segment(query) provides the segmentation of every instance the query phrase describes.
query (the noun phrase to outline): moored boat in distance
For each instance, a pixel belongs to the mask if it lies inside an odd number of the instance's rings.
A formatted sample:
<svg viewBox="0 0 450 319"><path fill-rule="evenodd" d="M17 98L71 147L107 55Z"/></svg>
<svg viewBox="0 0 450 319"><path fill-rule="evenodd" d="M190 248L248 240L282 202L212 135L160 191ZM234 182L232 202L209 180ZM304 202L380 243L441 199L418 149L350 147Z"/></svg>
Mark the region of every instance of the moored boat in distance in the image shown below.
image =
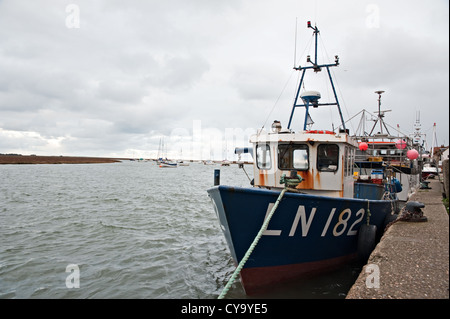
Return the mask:
<svg viewBox="0 0 450 319"><path fill-rule="evenodd" d="M221 166L230 166L231 162L230 161L225 159L225 161L224 159L221 163Z"/></svg>
<svg viewBox="0 0 450 319"><path fill-rule="evenodd" d="M434 123L433 128L433 137L431 149L431 153L424 154L422 155L423 161L423 166L421 174L422 179L424 180L429 179L433 179L437 176L439 176L440 170L439 165L435 162L434 155L435 143L435 139L436 123Z"/></svg>
<svg viewBox="0 0 450 319"><path fill-rule="evenodd" d="M232 257L240 273L241 282L246 293L251 295L293 280L340 267L360 257L362 261L366 260L380 237L388 221L398 209L398 200L394 189L386 186L393 182L390 176L383 178L373 191L374 185L356 182L353 173L356 151L359 144L346 128L329 68L339 66L338 56L332 64L317 64L317 44L314 61L308 55L307 62L312 65L294 67L302 72L287 128L283 128L280 121L274 121L270 132L261 129L249 139L252 147L239 150L240 154L250 152L254 160L252 188L218 185L207 190L211 200ZM320 92L301 90L305 72L326 70L334 95L334 102L320 103ZM341 122L339 129L312 129L310 111L324 105L337 107ZM305 108L303 129L296 132L291 128L294 112L298 108ZM308 28L313 29L316 43L319 30L308 22Z"/></svg>
<svg viewBox="0 0 450 319"><path fill-rule="evenodd" d="M419 143L406 134L401 133L397 126L396 135L392 135L389 128L394 129L384 121L385 113L392 110L381 110L381 96L385 91L375 91L378 96L378 110L372 127L369 132L365 131L365 122L368 112L373 120L373 115L365 110L361 110L361 119L356 133L353 137L359 142L355 157L355 167L354 174L358 183L373 184L377 184L382 188L380 181L390 176L392 183L387 187L395 187L397 191L397 196L400 201L407 201L411 194L415 192L420 185L420 167L419 162L416 156L421 152Z"/></svg>
<svg viewBox="0 0 450 319"><path fill-rule="evenodd" d="M433 163L431 162L428 162L424 163L422 171L422 179L426 180L427 179L432 179L439 175L439 171L437 166Z"/></svg>
<svg viewBox="0 0 450 319"><path fill-rule="evenodd" d="M178 164L179 163L167 160L164 160L160 161L158 165L159 165L160 168L177 168Z"/></svg>
<svg viewBox="0 0 450 319"><path fill-rule="evenodd" d="M177 161L178 166L188 166L191 164L187 161L183 160L178 160L180 161Z"/></svg>
<svg viewBox="0 0 450 319"><path fill-rule="evenodd" d="M161 138L160 141L156 163L160 168L177 168L179 164L175 161L169 160L167 157L167 146L164 145L164 139ZM163 154L165 154L165 156L163 159Z"/></svg>

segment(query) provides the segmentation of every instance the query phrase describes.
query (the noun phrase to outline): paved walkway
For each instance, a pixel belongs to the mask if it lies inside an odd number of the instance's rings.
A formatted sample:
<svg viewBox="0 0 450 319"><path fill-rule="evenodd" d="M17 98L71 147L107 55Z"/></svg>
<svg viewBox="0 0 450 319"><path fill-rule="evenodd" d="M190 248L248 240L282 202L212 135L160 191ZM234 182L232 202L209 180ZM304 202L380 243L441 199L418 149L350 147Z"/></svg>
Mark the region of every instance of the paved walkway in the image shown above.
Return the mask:
<svg viewBox="0 0 450 319"><path fill-rule="evenodd" d="M449 217L442 202L442 186L438 179L430 181L429 185L430 189L422 189L413 194L409 201L417 201L426 205L422 210L424 215L428 218L428 222L411 222L399 221L390 226L369 258L361 273L347 295L346 299L449 299Z"/></svg>

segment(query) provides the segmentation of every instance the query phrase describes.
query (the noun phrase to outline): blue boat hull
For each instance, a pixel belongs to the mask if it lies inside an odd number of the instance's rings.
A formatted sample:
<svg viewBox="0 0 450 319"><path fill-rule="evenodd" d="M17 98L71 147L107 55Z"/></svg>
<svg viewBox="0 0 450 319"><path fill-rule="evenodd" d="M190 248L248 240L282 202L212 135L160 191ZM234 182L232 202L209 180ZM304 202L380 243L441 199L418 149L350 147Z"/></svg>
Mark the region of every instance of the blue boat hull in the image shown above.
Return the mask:
<svg viewBox="0 0 450 319"><path fill-rule="evenodd" d="M394 201L326 197L295 193L286 193L279 205L266 230L241 272L241 280L247 294L251 294L281 283L313 273L333 269L354 259L357 255L358 228L367 221L368 208L370 212L369 223L377 226L378 236L383 232L385 217L393 211ZM233 258L236 264L240 262L260 229L266 216L278 197L280 192L255 188L239 188L220 185L209 189L208 193L212 201Z"/></svg>

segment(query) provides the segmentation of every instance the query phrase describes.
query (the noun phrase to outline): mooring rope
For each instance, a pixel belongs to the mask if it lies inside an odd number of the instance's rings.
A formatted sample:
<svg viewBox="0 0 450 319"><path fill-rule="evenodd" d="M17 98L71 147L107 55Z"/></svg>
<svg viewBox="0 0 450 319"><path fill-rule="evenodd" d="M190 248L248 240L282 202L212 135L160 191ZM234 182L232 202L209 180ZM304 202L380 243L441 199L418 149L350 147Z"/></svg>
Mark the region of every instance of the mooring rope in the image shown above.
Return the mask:
<svg viewBox="0 0 450 319"><path fill-rule="evenodd" d="M267 229L269 223L286 191L288 190L288 186L292 186L297 185L302 182L302 178L297 175L291 178L286 178L284 173L279 183L285 184L285 188L282 190L277 199L269 214L265 220L261 228L247 251L231 277L222 291L218 298L219 299L223 299L236 279L242 269L262 236L264 231Z"/></svg>
<svg viewBox="0 0 450 319"><path fill-rule="evenodd" d="M281 192L275 204L263 224L257 235L239 264L235 270L232 276L224 288L222 292L217 299L223 299L234 282L250 256L263 234L263 232L267 229L269 222L277 208L279 203L284 195L287 189L285 187Z"/></svg>
<svg viewBox="0 0 450 319"><path fill-rule="evenodd" d="M367 214L366 221L368 226L370 223L371 211L370 213L369 203L370 203L368 199L367 200Z"/></svg>

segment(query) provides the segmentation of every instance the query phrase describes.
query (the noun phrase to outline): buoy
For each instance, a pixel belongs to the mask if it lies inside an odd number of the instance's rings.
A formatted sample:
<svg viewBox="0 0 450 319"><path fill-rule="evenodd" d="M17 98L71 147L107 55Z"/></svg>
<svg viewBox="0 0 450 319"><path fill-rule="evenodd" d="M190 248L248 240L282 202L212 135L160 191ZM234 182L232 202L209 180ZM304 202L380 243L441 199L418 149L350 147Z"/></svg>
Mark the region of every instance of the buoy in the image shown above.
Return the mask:
<svg viewBox="0 0 450 319"><path fill-rule="evenodd" d="M407 151L407 155L408 159L412 160L417 159L419 154L417 150L413 149Z"/></svg>
<svg viewBox="0 0 450 319"><path fill-rule="evenodd" d="M376 245L376 235L377 229L376 225L364 224L359 228L358 234L357 251L359 260L363 263L367 261L369 257Z"/></svg>
<svg viewBox="0 0 450 319"><path fill-rule="evenodd" d="M395 144L396 148L401 150L405 148L407 145L406 146L406 141L401 139L400 139L396 141Z"/></svg>
<svg viewBox="0 0 450 319"><path fill-rule="evenodd" d="M364 142L360 142L362 143L359 143L359 149L362 151L366 151L368 148L368 144Z"/></svg>

